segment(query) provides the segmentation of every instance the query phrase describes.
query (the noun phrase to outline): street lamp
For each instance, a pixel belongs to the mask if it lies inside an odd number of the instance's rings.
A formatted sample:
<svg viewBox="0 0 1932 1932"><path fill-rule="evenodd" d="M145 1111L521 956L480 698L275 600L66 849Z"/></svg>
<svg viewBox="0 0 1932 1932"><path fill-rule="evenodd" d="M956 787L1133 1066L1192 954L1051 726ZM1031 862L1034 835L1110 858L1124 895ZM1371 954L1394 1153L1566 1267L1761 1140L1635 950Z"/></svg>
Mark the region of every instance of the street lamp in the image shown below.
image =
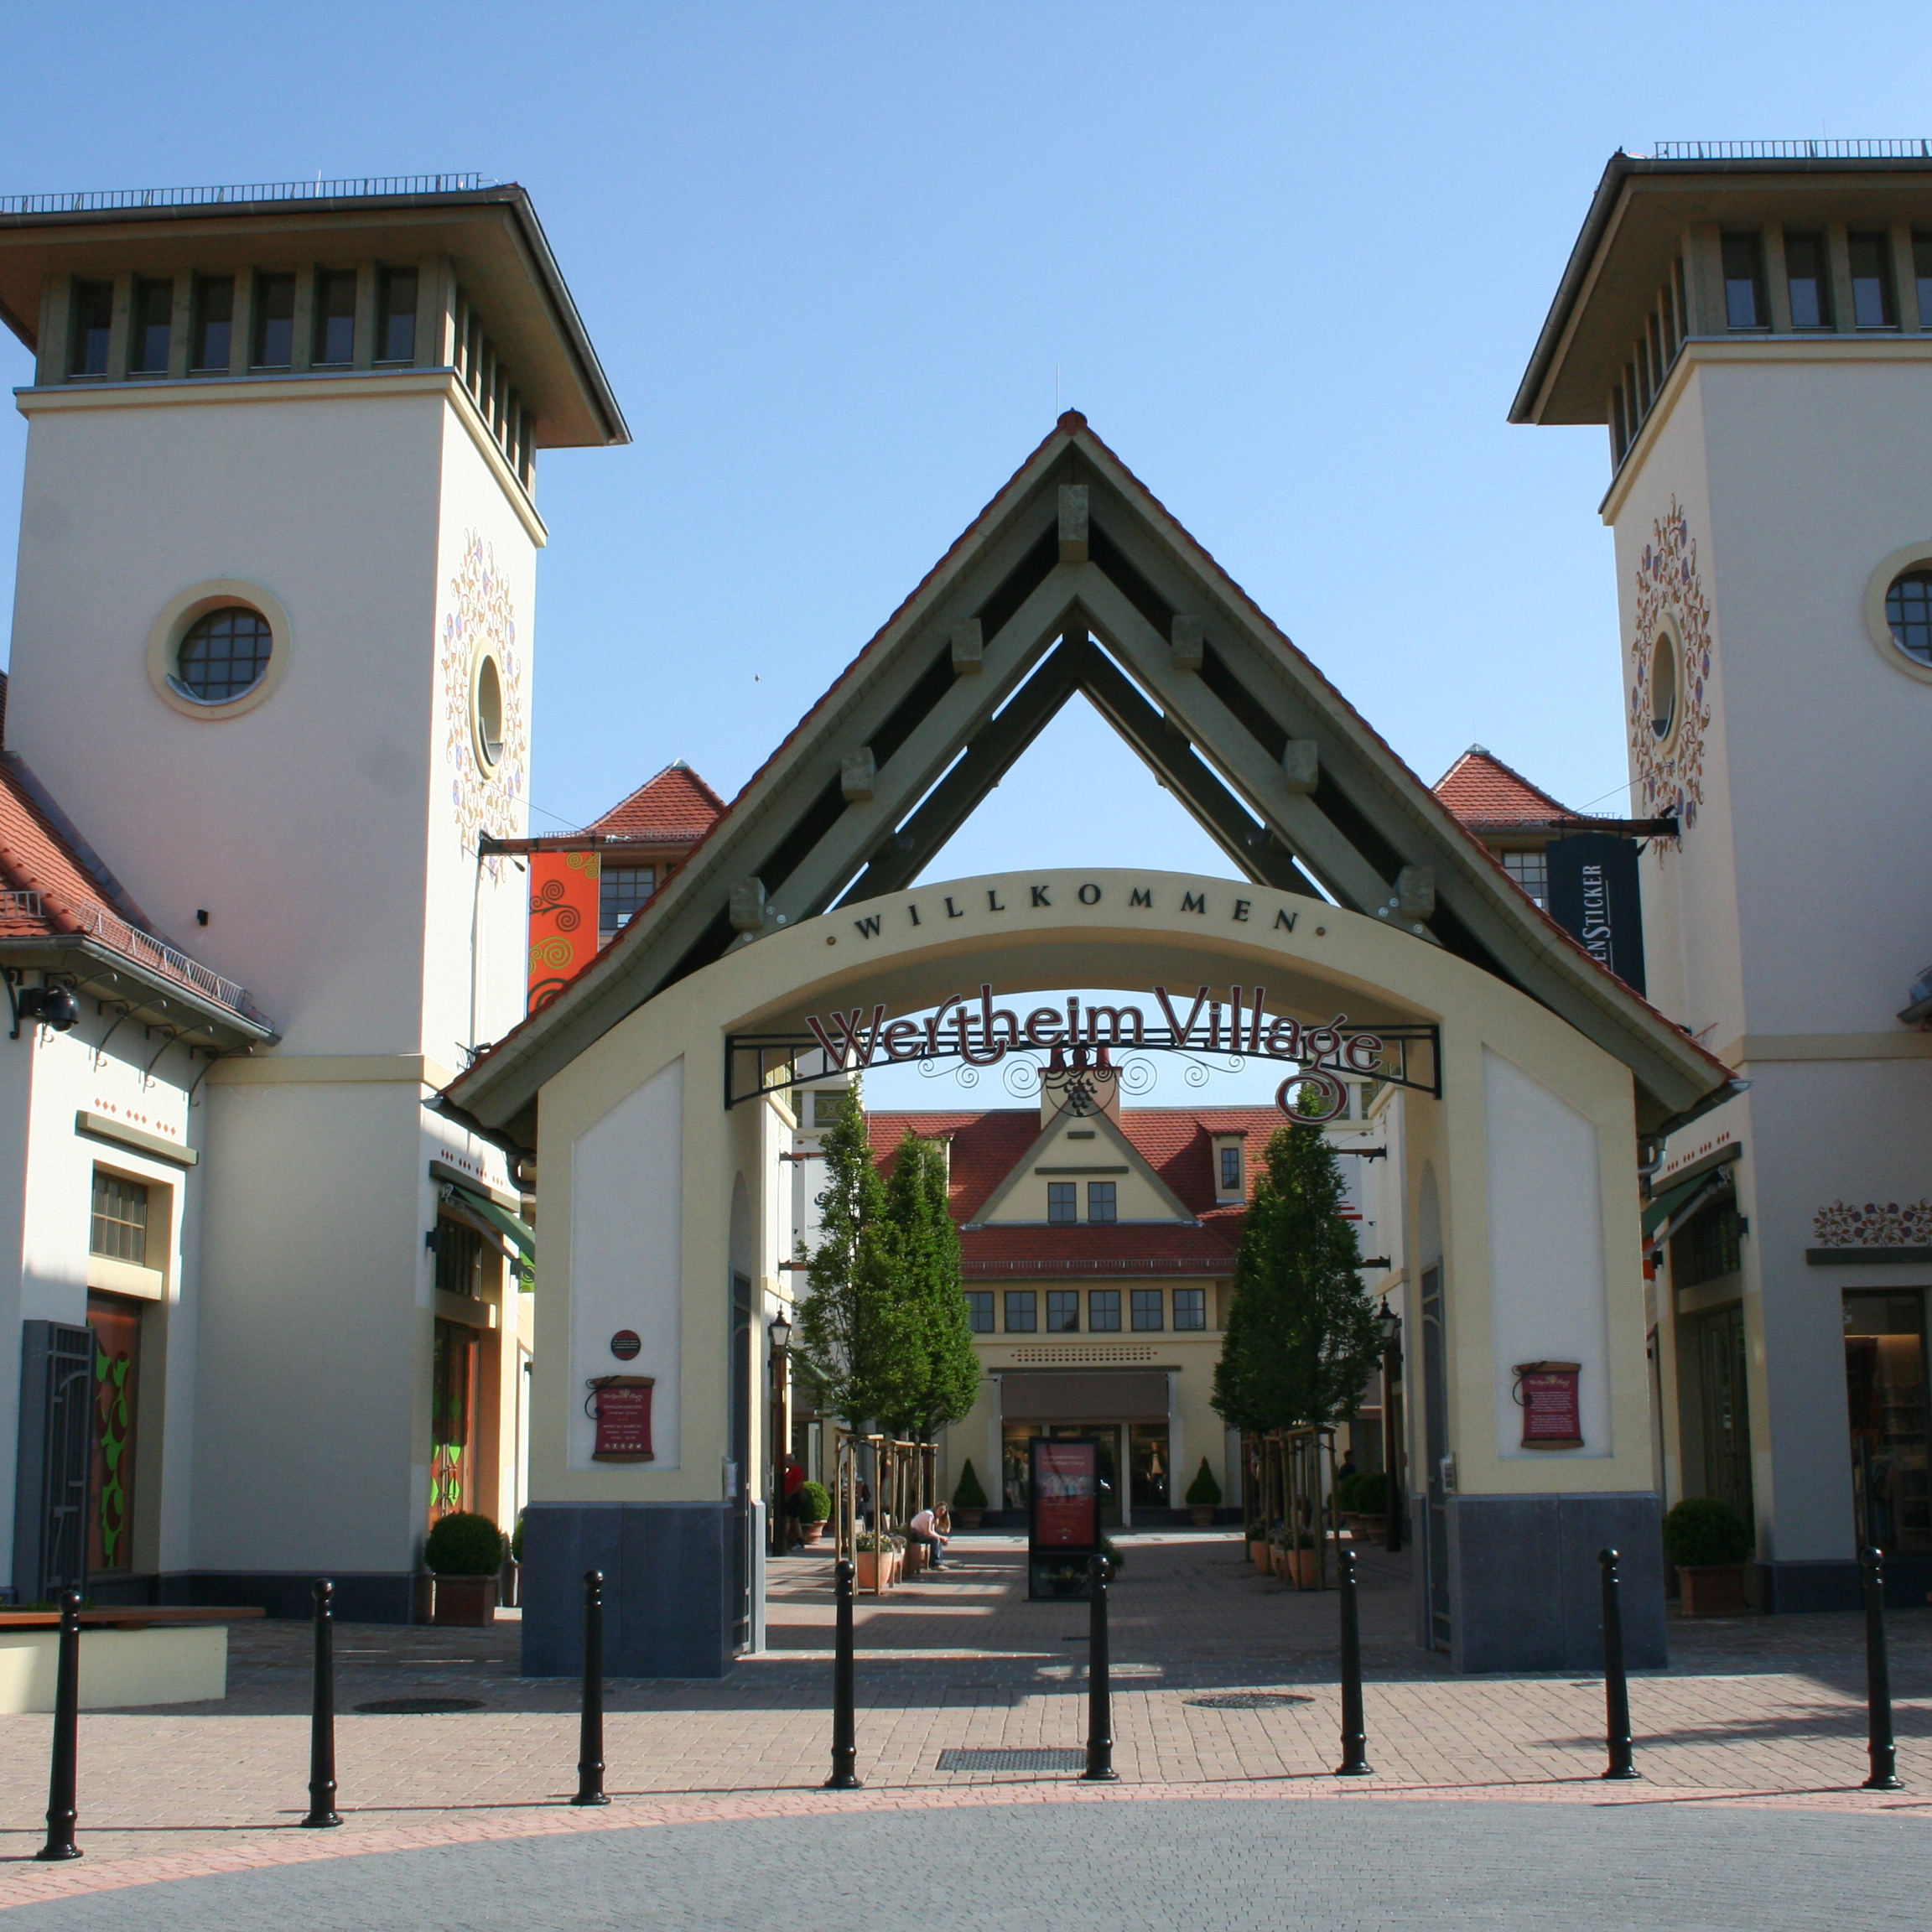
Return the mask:
<svg viewBox="0 0 1932 1932"><path fill-rule="evenodd" d="M787 1363L793 1324L782 1308L767 1325L771 1349L771 1517L768 1543L772 1555L785 1555L787 1548L787 1498L785 1492L786 1461L789 1443Z"/></svg>
<svg viewBox="0 0 1932 1932"><path fill-rule="evenodd" d="M1385 1295L1376 1318L1383 1345L1383 1398L1384 1448L1388 1527L1385 1548L1392 1554L1400 1551L1406 1503L1401 1477L1400 1454L1401 1435L1398 1411L1398 1393L1401 1362L1400 1315L1390 1307Z"/></svg>
<svg viewBox="0 0 1932 1932"><path fill-rule="evenodd" d="M782 1356L787 1353L792 1332L792 1323L782 1310L768 1325L768 1333L775 1355Z"/></svg>

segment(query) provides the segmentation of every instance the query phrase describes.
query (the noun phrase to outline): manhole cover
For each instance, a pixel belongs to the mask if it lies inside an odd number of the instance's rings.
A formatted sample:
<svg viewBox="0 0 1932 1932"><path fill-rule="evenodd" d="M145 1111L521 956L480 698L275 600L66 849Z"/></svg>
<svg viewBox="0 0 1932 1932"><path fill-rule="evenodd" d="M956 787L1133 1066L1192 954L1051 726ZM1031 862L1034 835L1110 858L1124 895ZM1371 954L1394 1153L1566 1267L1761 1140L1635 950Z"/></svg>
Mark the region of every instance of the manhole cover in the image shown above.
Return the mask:
<svg viewBox="0 0 1932 1932"><path fill-rule="evenodd" d="M425 1697L387 1699L357 1704L353 1707L359 1713L386 1715L444 1714L480 1710L486 1707L482 1701L467 1698Z"/></svg>
<svg viewBox="0 0 1932 1932"><path fill-rule="evenodd" d="M1024 1771L1080 1770L1085 1768L1086 1755L1083 1749L1068 1748L948 1748L940 1753L937 1768L943 1771Z"/></svg>
<svg viewBox="0 0 1932 1932"><path fill-rule="evenodd" d="M1311 1697L1300 1694L1280 1692L1248 1691L1205 1695L1183 1699L1187 1705L1215 1709L1249 1709L1313 1701Z"/></svg>

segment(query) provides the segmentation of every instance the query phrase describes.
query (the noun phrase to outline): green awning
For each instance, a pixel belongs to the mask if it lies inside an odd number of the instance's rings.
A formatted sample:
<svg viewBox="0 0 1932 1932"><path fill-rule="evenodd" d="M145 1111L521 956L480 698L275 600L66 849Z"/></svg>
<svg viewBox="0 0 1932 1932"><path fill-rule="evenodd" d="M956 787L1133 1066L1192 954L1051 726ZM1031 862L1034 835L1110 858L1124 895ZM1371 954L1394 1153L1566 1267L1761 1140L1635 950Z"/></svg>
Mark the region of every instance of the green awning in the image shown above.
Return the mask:
<svg viewBox="0 0 1932 1932"><path fill-rule="evenodd" d="M1731 1185L1729 1176L1724 1168L1696 1175L1654 1197L1644 1211L1642 1220L1644 1235L1648 1238L1666 1221L1673 1218L1702 1193L1718 1191Z"/></svg>
<svg viewBox="0 0 1932 1932"><path fill-rule="evenodd" d="M536 1236L533 1229L518 1217L501 1208L487 1196L455 1184L452 1192L466 1207L498 1230L520 1250L527 1263L533 1266L536 1255Z"/></svg>

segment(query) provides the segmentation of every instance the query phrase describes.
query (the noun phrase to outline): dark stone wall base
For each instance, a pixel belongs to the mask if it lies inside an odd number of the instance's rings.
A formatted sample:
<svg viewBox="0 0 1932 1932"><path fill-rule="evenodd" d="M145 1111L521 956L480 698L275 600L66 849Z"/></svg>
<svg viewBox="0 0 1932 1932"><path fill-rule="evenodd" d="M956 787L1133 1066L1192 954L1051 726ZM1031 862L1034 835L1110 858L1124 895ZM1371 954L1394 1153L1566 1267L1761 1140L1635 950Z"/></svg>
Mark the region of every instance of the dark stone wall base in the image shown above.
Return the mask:
<svg viewBox="0 0 1932 1932"><path fill-rule="evenodd" d="M1631 1669L1659 1669L1668 1662L1659 1504L1651 1493L1614 1493L1574 1495L1452 1497L1447 1501L1452 1666L1459 1671L1599 1671L1603 1663L1599 1551L1607 1546L1618 1550L1625 1657Z"/></svg>
<svg viewBox="0 0 1932 1932"><path fill-rule="evenodd" d="M295 1572L181 1572L143 1580L147 1595L108 1597L108 1586L90 1586L97 1602L140 1602L168 1606L259 1607L272 1618L307 1618L313 1615L312 1584L317 1576L327 1575L335 1584L334 1613L339 1621L404 1624L414 1622L415 1578L412 1573L361 1573L319 1570Z"/></svg>
<svg viewBox="0 0 1932 1932"><path fill-rule="evenodd" d="M1857 1562L1850 1560L1813 1561L1766 1562L1755 1565L1755 1602L1759 1609L1774 1615L1858 1610L1862 1605L1862 1580ZM1893 1607L1923 1607L1932 1587L1932 1557L1923 1555L1887 1555L1884 1566L1885 1602Z"/></svg>
<svg viewBox="0 0 1932 1932"><path fill-rule="evenodd" d="M529 1676L573 1676L582 1673L584 1576L589 1570L603 1571L605 1670L612 1677L722 1678L733 1666L726 1587L732 1516L724 1504L590 1504L531 1503L524 1516L522 1573L522 1671Z"/></svg>

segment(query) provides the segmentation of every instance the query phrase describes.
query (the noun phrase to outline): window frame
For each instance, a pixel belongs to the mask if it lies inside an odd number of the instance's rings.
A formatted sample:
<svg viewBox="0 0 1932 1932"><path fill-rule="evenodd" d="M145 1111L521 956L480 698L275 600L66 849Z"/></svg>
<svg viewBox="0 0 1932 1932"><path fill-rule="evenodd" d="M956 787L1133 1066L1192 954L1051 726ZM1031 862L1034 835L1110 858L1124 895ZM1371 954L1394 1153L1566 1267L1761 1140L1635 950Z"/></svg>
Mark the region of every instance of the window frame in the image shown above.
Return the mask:
<svg viewBox="0 0 1932 1932"><path fill-rule="evenodd" d="M1763 334L1770 328L1763 234L1756 231L1721 231L1719 242L1719 276L1723 290L1727 333ZM1734 286L1748 282L1752 293L1753 319L1747 324L1735 320L1732 292ZM1732 275L1731 253L1734 247L1749 252L1748 275Z"/></svg>
<svg viewBox="0 0 1932 1932"><path fill-rule="evenodd" d="M1050 1289L1046 1291L1046 1333L1076 1333L1080 1332L1080 1291L1077 1289Z"/></svg>
<svg viewBox="0 0 1932 1932"><path fill-rule="evenodd" d="M1010 1289L1005 1291L1002 1309L1002 1332L1008 1333L1038 1333L1038 1291ZM1024 1315L1024 1321L1016 1324L1014 1317L1016 1312Z"/></svg>
<svg viewBox="0 0 1932 1932"><path fill-rule="evenodd" d="M91 1172L89 1256L144 1268L151 1266L147 1259L149 1233L153 1225L154 1183L95 1164ZM103 1213L103 1201L114 1204L117 1194L123 1192L138 1199L138 1217ZM133 1252L123 1252L120 1247L98 1245L102 1228L131 1230L122 1239Z"/></svg>
<svg viewBox="0 0 1932 1932"><path fill-rule="evenodd" d="M1087 1183L1087 1222L1093 1225L1115 1225L1119 1220L1117 1182L1110 1181L1091 1181Z"/></svg>
<svg viewBox="0 0 1932 1932"><path fill-rule="evenodd" d="M995 1296L992 1290L964 1290L969 1332L974 1335L996 1332Z"/></svg>
<svg viewBox="0 0 1932 1932"><path fill-rule="evenodd" d="M1046 1221L1048 1225L1077 1225L1078 1222L1078 1183L1072 1182L1048 1182L1047 1186L1047 1203Z"/></svg>
<svg viewBox="0 0 1932 1932"><path fill-rule="evenodd" d="M70 335L67 380L86 382L106 380L110 374L115 289L113 281L75 277L70 288ZM98 340L98 366L94 366L96 336Z"/></svg>
<svg viewBox="0 0 1932 1932"><path fill-rule="evenodd" d="M657 890L657 865L600 865L599 880L599 932L600 946L610 943L650 901ZM614 890L620 880L634 882L638 874L648 875L652 883L641 897L636 898L614 925L610 921L614 899L623 896Z"/></svg>
<svg viewBox="0 0 1932 1932"><path fill-rule="evenodd" d="M1130 1332L1162 1332L1166 1331L1166 1292L1165 1289L1137 1287L1130 1290ZM1143 1319L1150 1314L1152 1319Z"/></svg>
<svg viewBox="0 0 1932 1932"><path fill-rule="evenodd" d="M1896 332L1899 327L1898 305L1890 234L1886 231L1848 231L1846 236L1847 271L1852 297L1852 327L1857 333ZM1861 285L1875 285L1880 319L1867 322L1862 313ZM1860 251L1868 247L1875 252L1876 274L1860 276L1857 266Z"/></svg>
<svg viewBox="0 0 1932 1932"><path fill-rule="evenodd" d="M322 267L314 271L311 327L310 366L318 369L340 370L353 368L356 361L357 310L360 278L357 270ZM331 338L335 325L345 325L345 352L339 356L330 352L335 345ZM330 307L330 302L346 288L347 309Z"/></svg>
<svg viewBox="0 0 1932 1932"><path fill-rule="evenodd" d="M1088 1290L1088 1326L1089 1333L1119 1333L1122 1328L1121 1291L1118 1288Z"/></svg>
<svg viewBox="0 0 1932 1932"><path fill-rule="evenodd" d="M232 275L195 276L192 283L190 309L189 372L192 375L228 374L233 367L236 278ZM218 362L204 360L210 327L217 326L226 331L223 353ZM225 292L226 314L217 317L210 313L210 298L219 292Z"/></svg>
<svg viewBox="0 0 1932 1932"><path fill-rule="evenodd" d="M1172 1291L1172 1327L1176 1332L1204 1332L1208 1328L1206 1290L1202 1287L1176 1287Z"/></svg>
<svg viewBox="0 0 1932 1932"><path fill-rule="evenodd" d="M175 284L173 277L133 277L130 296L128 372L130 378L163 379L169 374L173 341ZM153 359L152 350L158 332L158 361ZM155 309L160 310L160 320L154 319Z"/></svg>

